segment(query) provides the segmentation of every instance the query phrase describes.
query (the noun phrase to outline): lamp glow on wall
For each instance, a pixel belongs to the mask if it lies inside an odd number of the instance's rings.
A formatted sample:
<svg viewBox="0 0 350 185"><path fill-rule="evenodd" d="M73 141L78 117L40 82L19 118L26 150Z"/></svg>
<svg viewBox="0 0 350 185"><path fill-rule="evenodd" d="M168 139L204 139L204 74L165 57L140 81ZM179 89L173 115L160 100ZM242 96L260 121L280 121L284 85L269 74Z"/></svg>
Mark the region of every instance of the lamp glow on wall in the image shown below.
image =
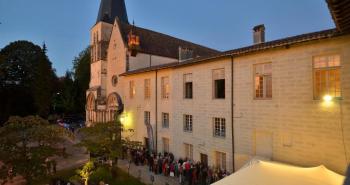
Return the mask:
<svg viewBox="0 0 350 185"><path fill-rule="evenodd" d="M124 128L125 129L130 129L131 127L131 123L132 121L130 116L128 112L124 112L120 117L120 121Z"/></svg>
<svg viewBox="0 0 350 185"><path fill-rule="evenodd" d="M328 94L327 94L322 97L323 102L322 100L322 105L323 107L327 107L328 108L333 106L334 104L334 97Z"/></svg>
<svg viewBox="0 0 350 185"><path fill-rule="evenodd" d="M324 101L327 102L331 102L333 99L333 97L329 95L325 95L323 98Z"/></svg>

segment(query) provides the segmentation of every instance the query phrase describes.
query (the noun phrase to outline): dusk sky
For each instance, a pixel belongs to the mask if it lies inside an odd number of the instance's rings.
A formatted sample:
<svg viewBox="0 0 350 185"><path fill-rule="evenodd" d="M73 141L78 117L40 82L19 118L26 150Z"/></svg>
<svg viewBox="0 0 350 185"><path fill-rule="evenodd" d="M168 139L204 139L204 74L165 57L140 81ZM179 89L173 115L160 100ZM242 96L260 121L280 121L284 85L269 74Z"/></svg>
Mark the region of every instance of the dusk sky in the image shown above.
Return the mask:
<svg viewBox="0 0 350 185"><path fill-rule="evenodd" d="M334 25L325 0L228 0L126 0L127 9L130 23L135 20L136 25L157 31L223 51L253 44L252 43L252 28L259 24L265 24L267 41L300 34L332 28ZM45 41L48 48L48 55L59 76L63 75L65 71L72 68L72 61L89 43L89 30L95 24L100 0L0 0L0 48L4 47L11 42L18 40L28 40L40 45Z"/></svg>

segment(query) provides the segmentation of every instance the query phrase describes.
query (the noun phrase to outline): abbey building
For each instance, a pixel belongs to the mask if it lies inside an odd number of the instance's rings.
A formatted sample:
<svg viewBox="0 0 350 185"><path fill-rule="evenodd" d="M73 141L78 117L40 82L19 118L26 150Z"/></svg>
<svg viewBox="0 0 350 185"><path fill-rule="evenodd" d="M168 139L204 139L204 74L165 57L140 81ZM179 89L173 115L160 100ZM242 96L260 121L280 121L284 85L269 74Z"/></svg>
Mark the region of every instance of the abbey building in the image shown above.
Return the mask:
<svg viewBox="0 0 350 185"><path fill-rule="evenodd" d="M87 93L86 120L88 124L112 121L117 111L122 112L123 125L136 131L124 136L136 141L143 142L145 146L158 152L171 152L177 157L185 157L231 171L237 170L254 157L260 157L270 160L308 167L322 164L339 173L345 173L345 169L350 159L350 35L349 10L339 5L339 1L327 0L329 9L337 27L333 29L299 35L272 41L265 41L265 25L259 25L253 28L253 38L254 42L251 46L223 52L130 24L127 15L124 0L102 0L96 24L91 30L91 76L90 87Z"/></svg>

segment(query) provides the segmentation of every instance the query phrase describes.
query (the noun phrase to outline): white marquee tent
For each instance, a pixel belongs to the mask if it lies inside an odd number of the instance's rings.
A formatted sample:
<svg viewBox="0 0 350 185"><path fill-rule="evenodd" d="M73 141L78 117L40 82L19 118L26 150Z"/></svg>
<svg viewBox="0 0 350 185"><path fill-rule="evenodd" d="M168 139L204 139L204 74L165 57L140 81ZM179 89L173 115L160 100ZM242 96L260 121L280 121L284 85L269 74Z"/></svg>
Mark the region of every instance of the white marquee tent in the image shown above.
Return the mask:
<svg viewBox="0 0 350 185"><path fill-rule="evenodd" d="M211 185L343 185L345 177L327 169L326 167L322 166L310 168L305 168L288 165L279 163L263 161L256 161L245 167L233 174Z"/></svg>

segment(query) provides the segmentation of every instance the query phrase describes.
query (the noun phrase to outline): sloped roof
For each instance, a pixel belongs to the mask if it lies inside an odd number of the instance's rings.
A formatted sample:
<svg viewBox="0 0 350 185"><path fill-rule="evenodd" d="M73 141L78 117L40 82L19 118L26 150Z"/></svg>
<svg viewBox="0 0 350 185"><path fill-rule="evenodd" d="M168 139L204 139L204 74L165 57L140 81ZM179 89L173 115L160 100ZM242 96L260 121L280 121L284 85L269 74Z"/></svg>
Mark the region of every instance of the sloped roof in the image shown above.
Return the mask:
<svg viewBox="0 0 350 185"><path fill-rule="evenodd" d="M121 75L130 75L157 70L169 68L173 68L186 66L209 61L213 59L228 57L234 56L232 57L240 56L245 54L249 54L275 48L288 47L291 45L295 44L324 39L331 38L343 35L335 29L326 30L299 35L262 43L236 49L227 51L210 56L202 57L195 58L184 62L178 62L156 66L149 67L132 71L127 72Z"/></svg>
<svg viewBox="0 0 350 185"><path fill-rule="evenodd" d="M178 59L179 47L190 49L194 51L194 56L208 56L215 55L221 52L213 49L212 49L196 44L180 39L164 34L143 28L142 28L128 24L122 22L117 20L124 42L127 43L128 37L129 32L133 29L133 33L140 37L140 52L149 54Z"/></svg>
<svg viewBox="0 0 350 185"><path fill-rule="evenodd" d="M331 14L334 21L336 25L338 30L345 33L350 33L350 0L326 0Z"/></svg>
<svg viewBox="0 0 350 185"><path fill-rule="evenodd" d="M230 50L223 53L233 55L238 55L252 52L257 51L279 47L284 46L288 46L288 45L300 43L315 40L333 37L340 34L336 29L328 29L330 30L325 30L316 32L308 33L299 35L276 40L262 43L236 49Z"/></svg>
<svg viewBox="0 0 350 185"><path fill-rule="evenodd" d="M116 18L125 23L129 23L125 4L124 0L101 0L100 6L96 23L101 22L99 21L105 22L111 24L113 24Z"/></svg>

